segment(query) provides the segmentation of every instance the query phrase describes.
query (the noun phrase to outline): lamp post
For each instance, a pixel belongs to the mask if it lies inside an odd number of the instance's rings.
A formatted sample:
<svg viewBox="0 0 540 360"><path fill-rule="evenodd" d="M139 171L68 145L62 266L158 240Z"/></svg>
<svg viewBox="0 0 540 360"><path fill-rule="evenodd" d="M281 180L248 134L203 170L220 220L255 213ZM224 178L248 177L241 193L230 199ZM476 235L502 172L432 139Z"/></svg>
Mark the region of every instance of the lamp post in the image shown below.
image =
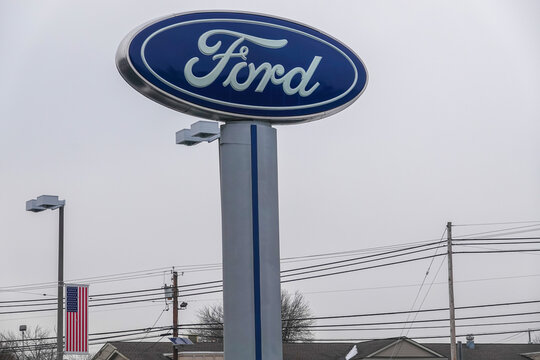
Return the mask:
<svg viewBox="0 0 540 360"><path fill-rule="evenodd" d="M59 200L58 196L42 195L34 199L28 200L26 203L26 210L33 212L40 212L48 209L52 210L59 209L59 227L58 272L57 321L57 360L63 360L63 320L62 315L63 311L63 288L64 284L63 275L64 233L64 212L65 200Z"/></svg>
<svg viewBox="0 0 540 360"><path fill-rule="evenodd" d="M21 349L22 359L24 360L25 358L25 350L24 345L25 347L24 340L24 334L27 329L27 326L25 325L20 325L19 328L20 333L21 331L22 339L22 344Z"/></svg>

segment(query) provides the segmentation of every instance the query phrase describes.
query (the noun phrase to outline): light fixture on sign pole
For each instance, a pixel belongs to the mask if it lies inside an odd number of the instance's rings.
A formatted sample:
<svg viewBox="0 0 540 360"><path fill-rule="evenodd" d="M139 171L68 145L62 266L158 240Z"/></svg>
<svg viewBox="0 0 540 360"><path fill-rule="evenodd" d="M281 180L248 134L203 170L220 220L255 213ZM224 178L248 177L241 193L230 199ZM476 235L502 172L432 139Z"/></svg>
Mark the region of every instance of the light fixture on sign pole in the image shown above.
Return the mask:
<svg viewBox="0 0 540 360"><path fill-rule="evenodd" d="M26 203L26 210L33 212L40 212L48 209L51 210L59 209L59 232L58 265L58 280L57 313L57 359L62 360L63 356L63 320L62 316L63 312L63 264L64 242L64 212L65 200L59 200L58 196L42 195L34 199L28 200Z"/></svg>
<svg viewBox="0 0 540 360"><path fill-rule="evenodd" d="M209 143L219 138L220 134L219 124L217 122L203 121L199 121L192 124L190 129L185 129L181 130L176 133L176 144L182 145L191 146L198 144L202 142L207 142Z"/></svg>

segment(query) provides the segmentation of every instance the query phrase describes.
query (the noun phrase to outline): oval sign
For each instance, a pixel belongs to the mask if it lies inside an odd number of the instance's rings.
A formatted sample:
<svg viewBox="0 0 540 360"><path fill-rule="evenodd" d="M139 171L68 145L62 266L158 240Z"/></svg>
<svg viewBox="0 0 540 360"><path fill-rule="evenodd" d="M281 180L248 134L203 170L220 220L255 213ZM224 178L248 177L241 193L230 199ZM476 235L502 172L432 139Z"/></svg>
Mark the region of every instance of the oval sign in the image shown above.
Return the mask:
<svg viewBox="0 0 540 360"><path fill-rule="evenodd" d="M209 119L225 121L244 120L260 120L275 123L290 123L314 120L326 117L344 109L357 99L364 90L367 83L367 71L361 59L349 48L337 40L313 28L291 21L259 14L228 12L199 12L174 15L148 23L130 33L120 44L116 57L117 68L126 81L137 90L151 99L176 110Z"/></svg>

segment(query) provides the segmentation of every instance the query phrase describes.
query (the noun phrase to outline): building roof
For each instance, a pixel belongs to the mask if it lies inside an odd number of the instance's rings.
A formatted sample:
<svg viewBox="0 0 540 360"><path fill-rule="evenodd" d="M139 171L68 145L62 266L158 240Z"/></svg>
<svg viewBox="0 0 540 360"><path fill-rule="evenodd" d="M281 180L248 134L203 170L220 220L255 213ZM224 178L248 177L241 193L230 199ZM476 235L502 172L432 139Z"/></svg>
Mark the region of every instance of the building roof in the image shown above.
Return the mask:
<svg viewBox="0 0 540 360"><path fill-rule="evenodd" d="M283 351L284 359L291 360L335 360L339 359L341 354L347 354L354 344L340 343L287 343L283 345ZM130 360L171 360L163 354L172 354L172 344L163 342L154 343L148 342L112 342L107 344L113 346L117 352L123 355ZM197 343L192 345L178 345L179 353L186 352L223 352L223 344L217 343ZM99 357L99 360L107 360L112 352L110 348L105 356ZM98 360L99 353L93 358ZM119 359L109 359L112 360L121 360ZM100 352L104 350L104 346Z"/></svg>
<svg viewBox="0 0 540 360"><path fill-rule="evenodd" d="M462 360L518 360L535 359L535 356L540 356L540 344L515 344L509 343L505 344L475 343L475 349L466 348L465 342L462 346ZM376 351L385 347L398 340L398 338L391 339L377 340L359 343L357 344L358 354L351 360L357 360L362 359L372 354ZM449 343L426 343L420 344L408 339L404 338L404 340L417 344L445 357L450 360L450 348Z"/></svg>
<svg viewBox="0 0 540 360"><path fill-rule="evenodd" d="M426 359L450 359L450 353L449 344L435 343L429 343L421 344L406 338L395 338L391 339L377 340L355 343L284 343L283 348L284 360L343 360L355 344L358 352L351 360L358 360L370 358L384 357L384 349L390 349L400 342L406 342L408 347L416 347L420 352L424 351ZM173 347L171 343L161 342L112 342L107 344L94 356L94 360L170 360ZM518 360L537 359L540 354L540 344L477 344L473 350L462 344L463 360ZM217 343L198 343L191 345L182 345L178 346L179 353L186 352L223 352L223 344Z"/></svg>
<svg viewBox="0 0 540 360"><path fill-rule="evenodd" d="M531 353L540 353L540 344L510 344L512 343L502 344L476 343L474 349L469 349L463 344L462 348L463 360L525 360L528 358L522 355L524 354ZM449 344L442 344L438 343L436 344L423 344L426 346L450 358L450 353Z"/></svg>

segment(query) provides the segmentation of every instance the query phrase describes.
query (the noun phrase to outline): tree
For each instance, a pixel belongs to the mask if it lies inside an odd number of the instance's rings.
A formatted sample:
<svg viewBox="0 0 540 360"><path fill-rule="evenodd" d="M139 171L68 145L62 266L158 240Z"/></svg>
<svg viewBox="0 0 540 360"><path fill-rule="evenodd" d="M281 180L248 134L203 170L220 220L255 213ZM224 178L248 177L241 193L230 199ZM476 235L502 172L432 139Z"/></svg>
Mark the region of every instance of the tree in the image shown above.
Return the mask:
<svg viewBox="0 0 540 360"><path fill-rule="evenodd" d="M310 319L312 315L309 305L301 293L297 291L292 295L283 289L281 295L282 342L303 341L308 341L312 339L312 334L309 327L314 324L314 320ZM200 328L190 330L190 334L198 336L200 341L207 342L223 342L223 307L220 303L202 308L197 314L200 325L201 324Z"/></svg>
<svg viewBox="0 0 540 360"><path fill-rule="evenodd" d="M189 332L193 335L197 335L200 341L205 342L215 342L219 343L223 342L223 306L220 304L214 304L216 305L207 306L198 311L197 318L198 316L199 323L203 324L201 328L192 330Z"/></svg>
<svg viewBox="0 0 540 360"><path fill-rule="evenodd" d="M12 332L0 333L0 360L54 360L56 357L56 343L53 337L50 336L48 331L37 326L26 331L24 343L21 336Z"/></svg>
<svg viewBox="0 0 540 360"><path fill-rule="evenodd" d="M302 341L310 341L313 337L310 328L315 322L315 320L311 319L312 315L311 310L308 303L300 292L296 291L293 296L283 289L281 295L281 307L282 329L282 338L283 342Z"/></svg>

